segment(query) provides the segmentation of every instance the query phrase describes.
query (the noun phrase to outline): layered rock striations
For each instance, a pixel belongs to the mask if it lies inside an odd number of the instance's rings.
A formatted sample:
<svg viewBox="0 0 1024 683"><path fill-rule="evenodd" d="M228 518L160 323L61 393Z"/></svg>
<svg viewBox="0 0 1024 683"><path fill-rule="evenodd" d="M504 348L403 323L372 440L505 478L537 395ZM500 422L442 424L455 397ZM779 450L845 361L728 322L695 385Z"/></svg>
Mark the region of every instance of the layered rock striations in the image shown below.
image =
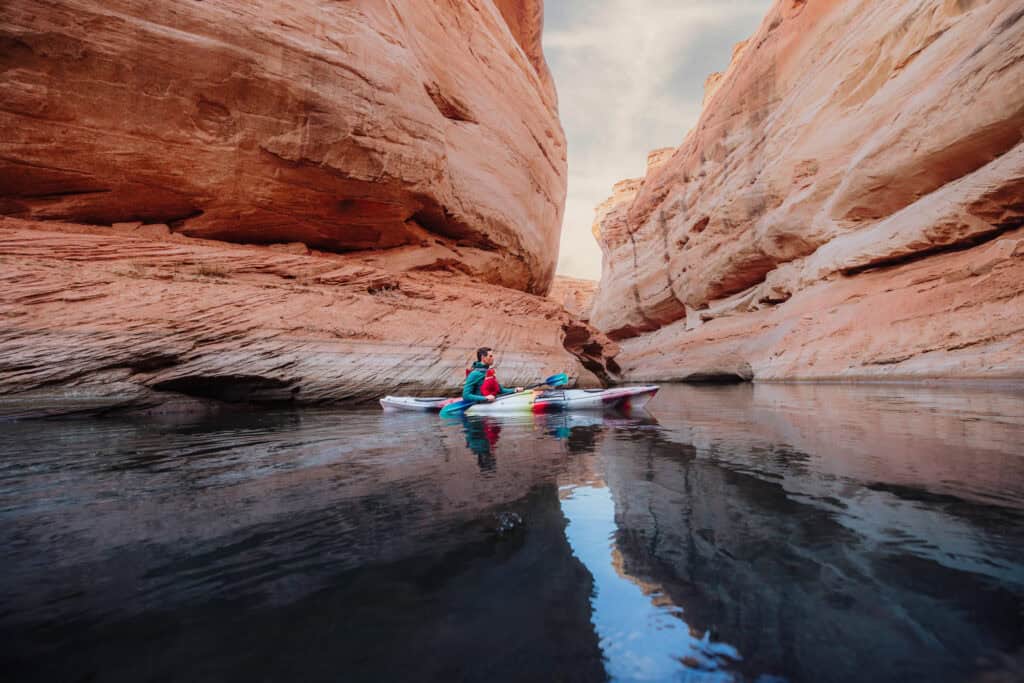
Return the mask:
<svg viewBox="0 0 1024 683"><path fill-rule="evenodd" d="M122 225L112 228L0 218L0 415L29 416L128 409L195 409L206 401L320 403L378 398L383 392L457 395L476 346L496 346L501 380L510 385L530 383L563 370L590 386L609 379L605 368L615 362L603 353L614 345L547 298L470 280L461 274L389 270L357 256L313 252L290 245L274 248L229 244L170 234L164 226Z"/></svg>
<svg viewBox="0 0 1024 683"><path fill-rule="evenodd" d="M543 295L553 278L566 185L566 155L554 88L541 48L543 3L481 0L444 4L406 0L289 3L278 0L185 2L11 0L0 5L0 213L20 218L104 225L132 221L167 224L174 232L206 238L257 244L297 242L325 251L390 250L407 269L460 270L482 280Z"/></svg>
<svg viewBox="0 0 1024 683"><path fill-rule="evenodd" d="M1024 54L1024 10L1013 0L916 2L850 0L809 3L776 1L758 32L738 48L726 73L709 79L704 113L682 145L639 178L618 184L611 199L598 209L594 228L604 254L604 268L591 322L621 342L623 372L631 379L703 378L818 379L1024 376Z"/></svg>
<svg viewBox="0 0 1024 683"><path fill-rule="evenodd" d="M502 382L522 385L564 370L588 386L611 380L615 345L545 295L553 279L566 186L566 158L555 90L541 50L542 0L435 3L404 0L293 3L269 0L185 2L11 0L0 5L0 274L0 414L31 415L118 409L192 408L210 401L326 402L377 397L385 393L456 394L476 346L497 348Z"/></svg>

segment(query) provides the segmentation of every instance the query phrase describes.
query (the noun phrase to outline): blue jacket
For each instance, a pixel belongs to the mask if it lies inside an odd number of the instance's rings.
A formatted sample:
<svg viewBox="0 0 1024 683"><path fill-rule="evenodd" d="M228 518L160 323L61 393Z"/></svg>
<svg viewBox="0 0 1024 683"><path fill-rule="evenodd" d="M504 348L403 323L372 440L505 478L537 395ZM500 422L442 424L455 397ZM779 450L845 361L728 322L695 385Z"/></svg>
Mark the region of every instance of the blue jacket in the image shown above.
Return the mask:
<svg viewBox="0 0 1024 683"><path fill-rule="evenodd" d="M462 395L462 399L466 401L479 402L487 402L487 398L480 393L480 388L486 378L488 366L478 361L473 363L472 369L467 376L464 385ZM500 395L515 393L514 389L500 387Z"/></svg>

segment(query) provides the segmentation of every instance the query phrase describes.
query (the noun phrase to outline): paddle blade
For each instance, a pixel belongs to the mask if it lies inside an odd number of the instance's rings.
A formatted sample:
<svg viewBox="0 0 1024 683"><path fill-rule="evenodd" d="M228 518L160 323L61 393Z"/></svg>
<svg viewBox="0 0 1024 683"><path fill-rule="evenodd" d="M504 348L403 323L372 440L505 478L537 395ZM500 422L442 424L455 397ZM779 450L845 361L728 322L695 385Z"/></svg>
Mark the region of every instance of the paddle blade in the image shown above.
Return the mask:
<svg viewBox="0 0 1024 683"><path fill-rule="evenodd" d="M469 401L458 401L447 405L441 409L440 416L444 417L459 416L469 407L474 404Z"/></svg>
<svg viewBox="0 0 1024 683"><path fill-rule="evenodd" d="M543 384L545 384L554 387L560 386L568 383L569 381L568 375L565 373L559 373L546 378Z"/></svg>

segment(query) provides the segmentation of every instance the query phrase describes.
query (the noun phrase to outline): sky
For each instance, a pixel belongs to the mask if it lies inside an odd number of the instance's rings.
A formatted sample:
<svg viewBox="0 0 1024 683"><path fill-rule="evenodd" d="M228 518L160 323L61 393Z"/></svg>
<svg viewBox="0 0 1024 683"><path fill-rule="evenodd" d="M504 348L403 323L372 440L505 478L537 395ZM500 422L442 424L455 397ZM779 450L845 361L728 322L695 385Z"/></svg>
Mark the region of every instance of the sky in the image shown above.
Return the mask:
<svg viewBox="0 0 1024 683"><path fill-rule="evenodd" d="M591 233L595 207L611 194L612 185L622 179L643 176L648 151L662 147L677 147L700 115L704 81L710 73L727 69L734 44L752 36L773 0L546 0L543 39L545 55L558 91L560 116L568 144L568 190L557 273L591 280L600 278L601 252Z"/></svg>

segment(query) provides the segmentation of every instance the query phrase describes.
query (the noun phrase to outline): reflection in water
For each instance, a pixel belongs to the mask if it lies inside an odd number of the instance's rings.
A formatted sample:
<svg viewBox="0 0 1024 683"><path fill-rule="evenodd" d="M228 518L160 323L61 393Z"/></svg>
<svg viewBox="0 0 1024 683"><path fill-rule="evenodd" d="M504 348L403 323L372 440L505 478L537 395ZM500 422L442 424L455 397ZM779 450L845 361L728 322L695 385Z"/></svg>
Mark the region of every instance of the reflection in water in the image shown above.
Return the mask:
<svg viewBox="0 0 1024 683"><path fill-rule="evenodd" d="M471 416L461 415L461 421L466 441L466 445L477 457L480 470L493 470L495 466L495 460L493 450L497 445L501 431L501 425L499 421L489 416Z"/></svg>
<svg viewBox="0 0 1024 683"><path fill-rule="evenodd" d="M664 387L650 407L657 420L576 413L441 421L436 415L385 415L375 410L238 413L187 422L100 420L0 423L0 670L17 673L11 680L181 681L243 679L362 680L737 680L942 682L1024 680L1024 397L1013 390L761 385L733 387ZM514 515L524 522L511 533L498 533L495 521Z"/></svg>
<svg viewBox="0 0 1024 683"><path fill-rule="evenodd" d="M0 668L19 680L347 680L500 680L512 677L600 680L603 669L589 618L590 578L567 548L555 477L570 468L561 445L525 424L504 428L511 436L498 468L481 473L458 428L440 423L435 415L393 420L374 412L306 413L262 413L178 426L150 422L96 421L0 424L0 545L6 552L0 571ZM526 533L495 534L495 520L500 512L514 512L528 521Z"/></svg>
<svg viewBox="0 0 1024 683"><path fill-rule="evenodd" d="M663 595L646 591L640 582L622 572L621 562L615 562L612 542L615 532L614 505L608 490L602 487L566 487L562 496L562 509L569 522L565 533L575 554L593 575L595 595L592 599L593 621L599 637L609 676L616 681L639 681L682 680L716 682L733 680L732 675L718 669L722 663L741 658L734 648L724 643L711 642L707 634L702 638L693 637L682 618L681 611L666 604Z"/></svg>
<svg viewBox="0 0 1024 683"><path fill-rule="evenodd" d="M766 386L717 388L671 387L652 408L661 423L656 433L617 432L602 442L603 471L616 505L617 544L629 574L658 585L686 611L688 623L700 629L712 627L744 656L737 668L750 677L769 671L795 681L964 681L981 674L1024 681L1024 502L1014 494L1024 485L1024 463L1018 445L1024 442L1024 401L1020 392L959 392L934 388Z"/></svg>

